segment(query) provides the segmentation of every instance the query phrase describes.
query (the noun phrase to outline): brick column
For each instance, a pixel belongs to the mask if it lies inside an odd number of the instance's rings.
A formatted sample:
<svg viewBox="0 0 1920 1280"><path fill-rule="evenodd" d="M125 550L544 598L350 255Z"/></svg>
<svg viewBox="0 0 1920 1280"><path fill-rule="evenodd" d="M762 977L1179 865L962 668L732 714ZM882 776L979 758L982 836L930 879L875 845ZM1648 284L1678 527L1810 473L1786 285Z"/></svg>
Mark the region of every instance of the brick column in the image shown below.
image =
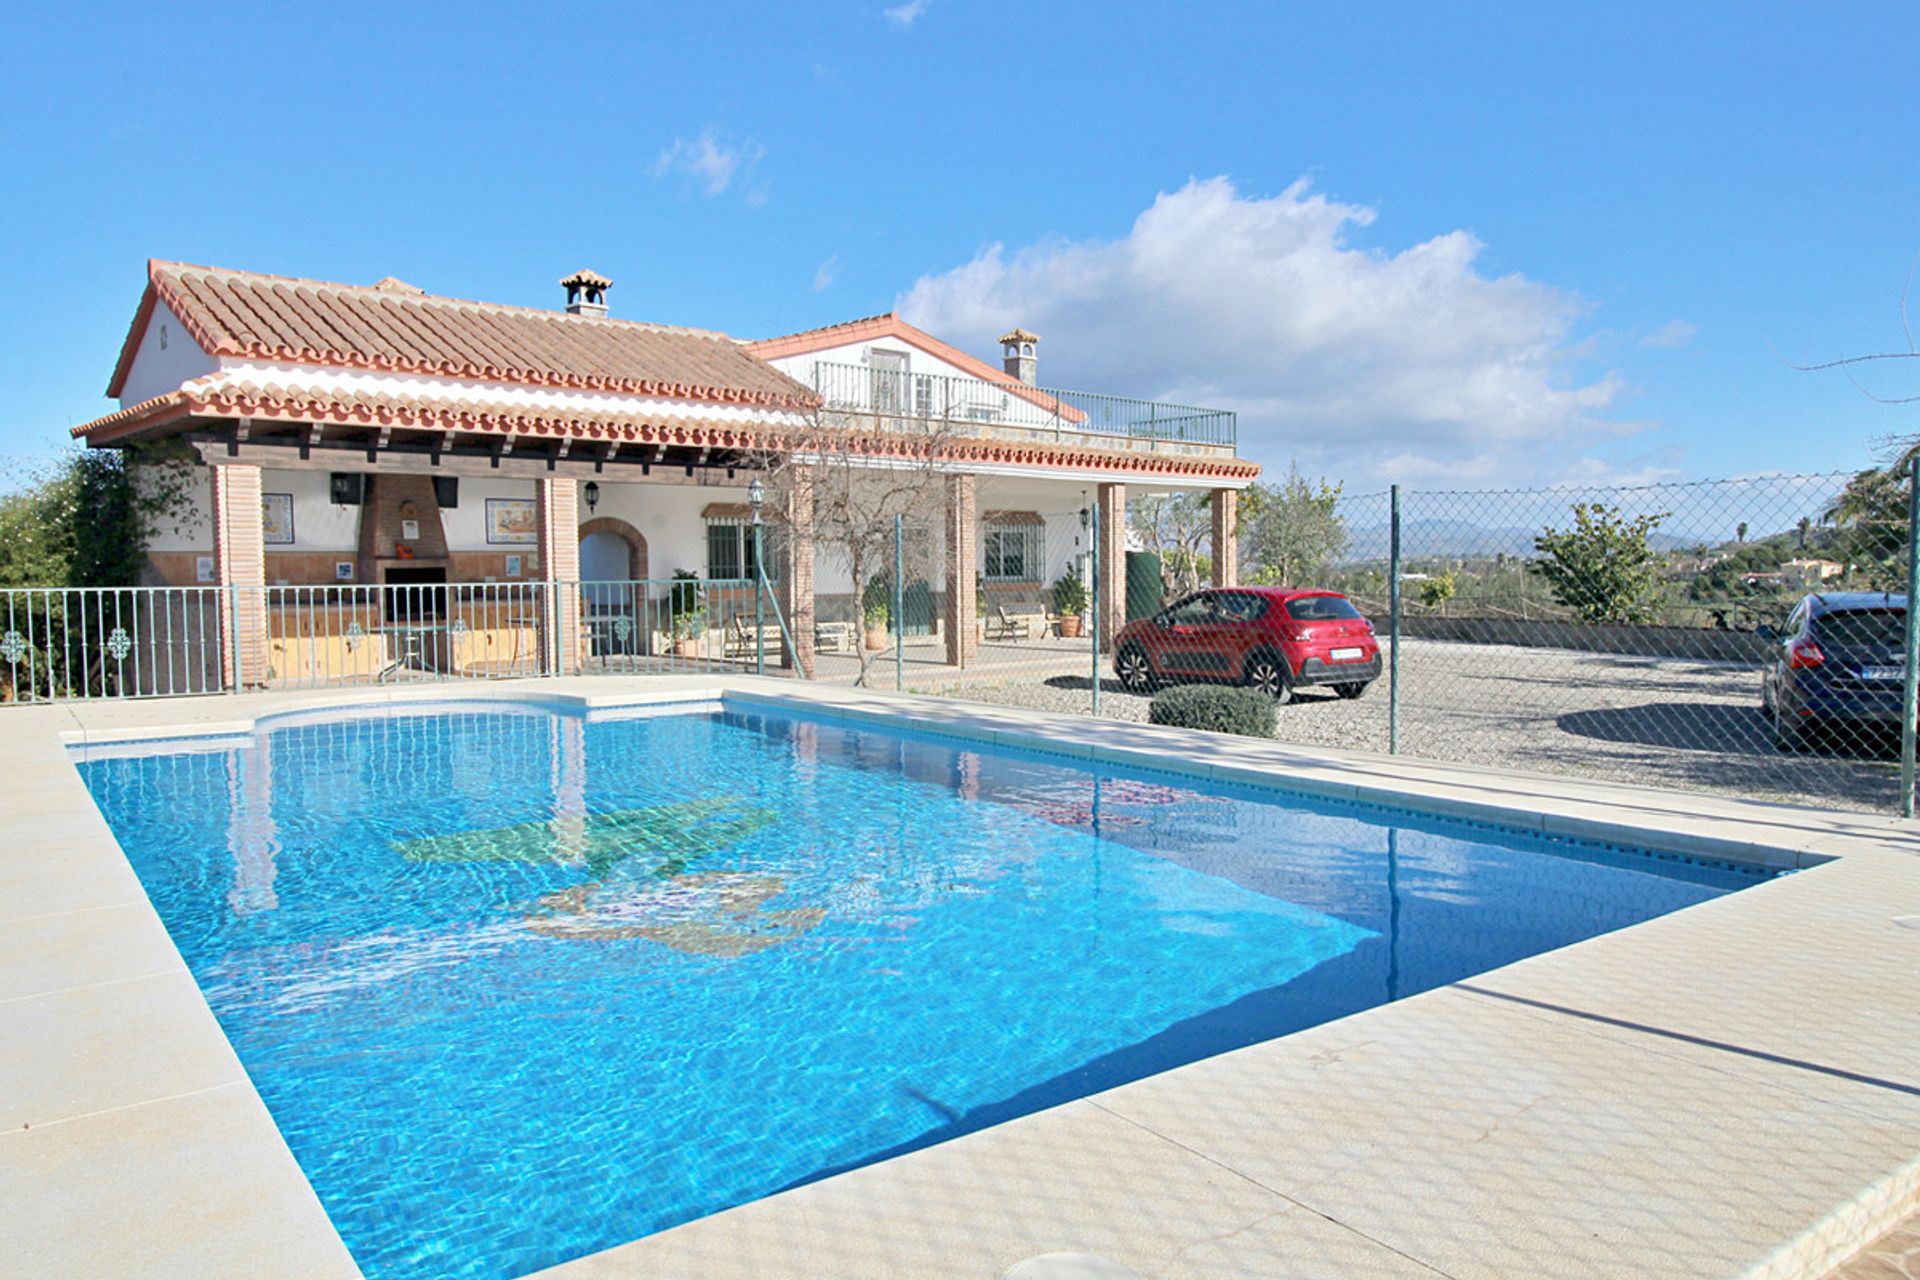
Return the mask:
<svg viewBox="0 0 1920 1280"><path fill-rule="evenodd" d="M977 652L979 638L977 625L978 535L977 482L973 474L961 474L948 477L946 498L945 553L946 605L944 620L946 635L946 659L949 665L963 668L971 664Z"/></svg>
<svg viewBox="0 0 1920 1280"><path fill-rule="evenodd" d="M220 604L220 634L225 687L232 689L265 686L268 676L267 644L268 618L264 573L264 537L262 519L262 476L258 466L237 465L212 467L212 484L216 581L224 590Z"/></svg>
<svg viewBox="0 0 1920 1280"><path fill-rule="evenodd" d="M580 670L582 655L582 603L579 597L578 483L570 478L542 478L536 482L536 509L542 582L546 585L542 611L547 620L546 651L550 672L569 675Z"/></svg>
<svg viewBox="0 0 1920 1280"><path fill-rule="evenodd" d="M1212 584L1217 587L1238 586L1238 534L1237 491L1228 489L1215 489L1211 496L1212 530Z"/></svg>
<svg viewBox="0 0 1920 1280"><path fill-rule="evenodd" d="M1116 637L1127 621L1125 596L1126 568L1125 554L1127 541L1126 485L1117 483L1103 483L1098 486L1097 497L1100 528L1099 562L1100 616L1099 648L1101 652L1111 652Z"/></svg>
<svg viewBox="0 0 1920 1280"><path fill-rule="evenodd" d="M776 596L792 644L782 644L781 664L791 671L796 667L808 678L813 678L815 667L815 603L814 560L815 556L814 495L810 470L794 468L782 512L785 546L781 580L776 585Z"/></svg>

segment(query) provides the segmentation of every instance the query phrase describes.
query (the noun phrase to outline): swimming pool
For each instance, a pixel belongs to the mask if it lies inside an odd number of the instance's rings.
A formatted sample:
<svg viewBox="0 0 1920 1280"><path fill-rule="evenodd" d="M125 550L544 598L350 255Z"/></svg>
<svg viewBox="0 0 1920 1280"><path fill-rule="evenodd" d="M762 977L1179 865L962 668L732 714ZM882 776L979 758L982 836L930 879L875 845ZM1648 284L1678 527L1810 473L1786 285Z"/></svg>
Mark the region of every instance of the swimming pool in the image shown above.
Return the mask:
<svg viewBox="0 0 1920 1280"><path fill-rule="evenodd" d="M370 1277L519 1275L816 1177L1415 992L1755 883L1764 874L1376 809L1284 797L818 718L708 711L591 721L538 707L493 707L280 722L245 740L82 758L80 769L241 1058L356 1259Z"/></svg>

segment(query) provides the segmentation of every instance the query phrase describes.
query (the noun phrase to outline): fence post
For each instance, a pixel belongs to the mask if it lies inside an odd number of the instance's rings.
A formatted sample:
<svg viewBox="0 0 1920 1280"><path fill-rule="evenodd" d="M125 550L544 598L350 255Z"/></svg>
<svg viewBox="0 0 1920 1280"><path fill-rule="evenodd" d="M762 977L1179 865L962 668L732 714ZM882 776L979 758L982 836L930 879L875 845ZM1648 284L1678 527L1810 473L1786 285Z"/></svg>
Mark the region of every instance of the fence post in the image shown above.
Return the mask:
<svg viewBox="0 0 1920 1280"><path fill-rule="evenodd" d="M1091 683L1092 695L1091 714L1097 718L1100 713L1101 674L1100 661L1102 567L1100 561L1101 536L1100 519L1100 503L1097 497L1090 505L1090 551L1093 583L1090 595Z"/></svg>
<svg viewBox="0 0 1920 1280"><path fill-rule="evenodd" d="M228 583L229 616L228 657L231 673L229 692L236 694L241 691L242 677L240 631L239 588L237 584Z"/></svg>
<svg viewBox="0 0 1920 1280"><path fill-rule="evenodd" d="M764 621L766 580L764 571L761 514L756 501L754 508L752 528L756 594L756 625L755 630L756 657L755 675L764 675L765 641Z"/></svg>
<svg viewBox="0 0 1920 1280"><path fill-rule="evenodd" d="M892 608L896 634L896 691L904 691L904 642L905 630L904 605L904 513L896 513L894 524L894 560Z"/></svg>
<svg viewBox="0 0 1920 1280"><path fill-rule="evenodd" d="M1920 669L1916 656L1920 651L1920 618L1915 618L1916 597L1920 593L1920 502L1920 449L1908 459L1908 509L1906 594L1907 602L1904 641L1904 666L1901 757L1901 815L1907 819L1915 816L1916 714L1920 698Z"/></svg>
<svg viewBox="0 0 1920 1280"><path fill-rule="evenodd" d="M1399 679L1401 636L1401 522L1400 487L1395 484L1390 487L1389 611L1390 615L1389 691L1389 754L1397 754L1399 741Z"/></svg>

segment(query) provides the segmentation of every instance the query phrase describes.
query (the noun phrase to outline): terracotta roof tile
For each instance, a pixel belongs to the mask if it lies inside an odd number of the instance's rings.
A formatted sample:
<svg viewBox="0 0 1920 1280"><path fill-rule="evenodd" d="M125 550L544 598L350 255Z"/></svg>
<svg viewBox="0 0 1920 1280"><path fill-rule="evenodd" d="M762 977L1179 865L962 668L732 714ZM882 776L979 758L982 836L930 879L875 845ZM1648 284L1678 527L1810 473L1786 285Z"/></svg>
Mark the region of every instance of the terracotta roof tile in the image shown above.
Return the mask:
<svg viewBox="0 0 1920 1280"><path fill-rule="evenodd" d="M455 396L352 392L289 383L237 381L215 374L189 381L181 388L74 428L73 435L99 447L191 429L196 421L246 417L263 422L322 423L585 441L618 441L737 450L787 451L808 446L814 428L748 420L727 420L651 412L611 412L529 408ZM922 435L874 431L850 433L856 452L875 457L919 457L935 446L951 464L1008 464L1128 474L1182 481L1253 478L1260 467L1246 460L986 438L965 438L937 443Z"/></svg>
<svg viewBox="0 0 1920 1280"><path fill-rule="evenodd" d="M355 286L164 262L151 262L147 290L107 394L118 395L156 299L166 302L205 351L221 356L589 389L784 408L809 408L818 402L814 392L756 358L741 345L719 333L428 296L390 278L375 286Z"/></svg>

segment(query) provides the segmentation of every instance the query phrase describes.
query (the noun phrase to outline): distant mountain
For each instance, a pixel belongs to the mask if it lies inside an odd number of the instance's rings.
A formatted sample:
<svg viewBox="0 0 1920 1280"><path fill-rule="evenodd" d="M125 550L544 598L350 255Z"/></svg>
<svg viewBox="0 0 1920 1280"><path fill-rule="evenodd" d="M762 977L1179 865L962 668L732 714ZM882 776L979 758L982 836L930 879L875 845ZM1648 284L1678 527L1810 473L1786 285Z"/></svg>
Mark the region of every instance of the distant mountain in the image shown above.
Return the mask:
<svg viewBox="0 0 1920 1280"><path fill-rule="evenodd" d="M1505 525L1484 525L1461 519L1438 518L1402 521L1402 558L1477 558L1504 555L1526 559L1535 555L1535 539L1542 529ZM1344 559L1350 562L1384 559L1390 552L1390 525L1383 523L1348 527L1349 544ZM1717 546L1723 539L1706 535L1660 529L1649 535L1649 545L1658 552L1683 551L1700 545Z"/></svg>
<svg viewBox="0 0 1920 1280"><path fill-rule="evenodd" d="M1532 556L1537 529L1508 526L1489 526L1458 519L1437 518L1401 521L1402 557L1439 557ZM1357 561L1384 558L1390 551L1391 525L1349 526L1347 558Z"/></svg>

